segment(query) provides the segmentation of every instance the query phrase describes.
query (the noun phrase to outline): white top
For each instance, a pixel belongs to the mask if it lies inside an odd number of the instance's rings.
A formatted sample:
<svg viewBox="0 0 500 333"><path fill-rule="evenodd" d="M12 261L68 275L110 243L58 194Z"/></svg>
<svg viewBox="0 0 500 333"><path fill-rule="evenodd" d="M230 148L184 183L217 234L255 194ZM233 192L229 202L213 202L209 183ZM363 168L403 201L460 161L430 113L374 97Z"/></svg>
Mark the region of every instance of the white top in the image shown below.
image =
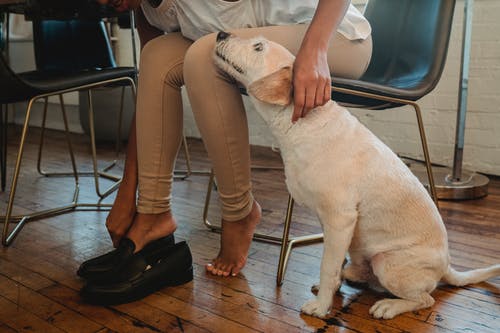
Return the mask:
<svg viewBox="0 0 500 333"><path fill-rule="evenodd" d="M180 31L187 38L195 40L209 33L225 30L276 25L285 25L310 23L319 0L240 0L236 1L212 0L163 0L158 7L154 8L145 0L141 5L146 18L150 24L165 32ZM371 34L371 28L368 22L360 12L351 4L343 20L338 27L338 32L345 36L348 40L365 39Z"/></svg>

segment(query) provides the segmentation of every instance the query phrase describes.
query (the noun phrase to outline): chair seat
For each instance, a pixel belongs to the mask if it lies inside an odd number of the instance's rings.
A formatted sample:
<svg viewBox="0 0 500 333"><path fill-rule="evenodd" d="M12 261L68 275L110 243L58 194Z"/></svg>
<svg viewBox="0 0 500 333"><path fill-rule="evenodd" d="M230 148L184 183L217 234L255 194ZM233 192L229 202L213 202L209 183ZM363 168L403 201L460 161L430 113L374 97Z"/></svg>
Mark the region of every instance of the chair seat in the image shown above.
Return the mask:
<svg viewBox="0 0 500 333"><path fill-rule="evenodd" d="M37 90L39 94L56 91L70 89L101 81L109 80L124 77L134 78L136 72L133 67L115 67L113 68L97 69L77 71L61 71L57 70L51 71L34 71L19 73L18 76L24 80L26 84Z"/></svg>
<svg viewBox="0 0 500 333"><path fill-rule="evenodd" d="M414 80L402 80L389 84L385 82L382 84L361 80L357 80L340 78L332 78L332 87L343 88L390 98L401 99L412 101L416 101L428 93L429 88L429 84L425 82L417 82ZM402 104L375 99L367 97L356 96L351 94L346 94L336 91L332 91L332 99L340 103L355 106L372 109L386 109L401 106Z"/></svg>

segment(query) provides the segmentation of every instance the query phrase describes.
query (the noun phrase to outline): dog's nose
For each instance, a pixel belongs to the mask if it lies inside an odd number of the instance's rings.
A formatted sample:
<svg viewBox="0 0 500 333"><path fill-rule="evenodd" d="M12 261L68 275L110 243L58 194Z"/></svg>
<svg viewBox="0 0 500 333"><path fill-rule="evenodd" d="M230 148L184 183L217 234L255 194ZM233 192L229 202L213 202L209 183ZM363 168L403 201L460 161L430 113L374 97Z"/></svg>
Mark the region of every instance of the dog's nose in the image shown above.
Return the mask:
<svg viewBox="0 0 500 333"><path fill-rule="evenodd" d="M223 31L219 31L221 32L218 32L216 40L217 40L217 42L227 39L230 35L229 33Z"/></svg>

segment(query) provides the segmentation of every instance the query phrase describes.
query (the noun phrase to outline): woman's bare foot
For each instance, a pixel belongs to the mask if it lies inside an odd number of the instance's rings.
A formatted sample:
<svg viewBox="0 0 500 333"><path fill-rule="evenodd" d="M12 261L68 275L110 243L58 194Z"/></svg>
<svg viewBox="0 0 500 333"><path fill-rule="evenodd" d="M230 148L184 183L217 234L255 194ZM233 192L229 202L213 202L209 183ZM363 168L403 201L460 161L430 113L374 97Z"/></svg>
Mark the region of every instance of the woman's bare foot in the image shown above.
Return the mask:
<svg viewBox="0 0 500 333"><path fill-rule="evenodd" d="M255 200L252 209L248 216L238 221L230 222L222 220L222 225L221 246L218 256L211 263L206 265L206 269L214 275L225 276L236 276L245 265L253 236L256 226L260 221L261 217L261 207Z"/></svg>
<svg viewBox="0 0 500 333"><path fill-rule="evenodd" d="M122 183L116 197L111 209L106 219L106 227L113 243L113 247L117 247L122 237L126 234L130 227L136 214L136 187L127 185Z"/></svg>
<svg viewBox="0 0 500 333"><path fill-rule="evenodd" d="M135 245L135 252L139 251L150 242L174 233L177 227L176 221L169 210L168 212L157 214L144 214L138 213L136 214L132 225L126 235L126 237L132 240Z"/></svg>

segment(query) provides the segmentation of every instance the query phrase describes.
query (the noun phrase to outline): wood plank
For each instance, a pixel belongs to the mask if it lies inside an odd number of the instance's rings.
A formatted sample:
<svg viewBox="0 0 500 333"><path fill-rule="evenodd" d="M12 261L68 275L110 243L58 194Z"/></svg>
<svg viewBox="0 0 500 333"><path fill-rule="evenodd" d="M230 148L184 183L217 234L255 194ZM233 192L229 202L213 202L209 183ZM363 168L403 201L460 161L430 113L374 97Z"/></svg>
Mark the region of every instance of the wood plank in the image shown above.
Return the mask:
<svg viewBox="0 0 500 333"><path fill-rule="evenodd" d="M134 306L132 305L123 305L119 307L106 307L89 305L82 302L77 292L71 289L61 285L56 285L44 289L40 292L47 297L64 305L76 311L86 317L91 319L95 322L113 331L120 332L162 332L162 329L178 329L179 324L176 318L164 313L158 315L158 313L152 315L157 323L153 323L151 317L144 321L133 316L129 315L128 311L121 311L125 307ZM147 311L151 307L145 307L142 311Z"/></svg>
<svg viewBox="0 0 500 333"><path fill-rule="evenodd" d="M17 332L39 332L41 333L52 332L56 333L65 332L51 325L51 324L20 307L16 304L6 299L2 296L0 296L0 322L15 330Z"/></svg>
<svg viewBox="0 0 500 333"><path fill-rule="evenodd" d="M0 274L0 295L17 306L18 312L22 311L30 313L45 321L55 328L65 331L79 333L94 332L103 327L74 311L70 308L65 307L58 303L53 301L39 293Z"/></svg>
<svg viewBox="0 0 500 333"><path fill-rule="evenodd" d="M176 239L188 241L193 255L195 272L194 282L173 288L166 288L137 302L111 307L94 306L82 303L78 293L84 282L74 273L82 261L109 251L111 247L105 226L107 211L78 211L28 223L10 248L0 249L0 331L11 332L31 330L41 332L63 331L122 332L395 332L500 332L500 277L492 278L489 282L458 288L442 285L433 293L437 303L431 308L403 314L391 320L375 320L367 312L374 302L387 295L344 283L334 297L332 312L324 320L300 314L300 306L311 297L310 286L318 281L319 265L323 248L321 244L300 247L293 249L283 285L277 288L275 283L279 246L256 242L251 245L247 266L237 278L226 279L206 274L203 266L218 254L220 235L206 230L201 221L207 181L207 176L194 175L183 181L175 181L173 189L173 210L179 222ZM457 202L441 201L441 210L448 232L452 265L460 270L476 268L497 263L500 256L500 231L498 227L500 212L500 178L491 177L489 195L483 199ZM30 211L66 202L72 193L72 180L67 178L56 179L40 177L33 168L36 161L36 137L31 136L27 144L16 204L17 211ZM263 208L263 219L258 231L281 237L287 196L283 172L278 170L253 171L254 193ZM69 165L63 134L56 131L48 131L46 168L65 168ZM303 207L297 206L294 212L291 235L303 235L320 232L320 227L314 214ZM280 155L263 147L252 147L253 164L281 166ZM73 135L81 169L91 170L88 139L81 135ZM209 169L210 164L200 140L189 140L194 167ZM81 178L81 200L97 201L92 178ZM19 131L9 131L8 175L11 175ZM208 215L213 223L219 223L220 212L215 191ZM114 159L113 145L103 143L99 148L100 157L107 161ZM0 193L0 210L5 207L6 193ZM115 172L120 173L124 163L120 160ZM114 194L104 201L112 204Z"/></svg>

